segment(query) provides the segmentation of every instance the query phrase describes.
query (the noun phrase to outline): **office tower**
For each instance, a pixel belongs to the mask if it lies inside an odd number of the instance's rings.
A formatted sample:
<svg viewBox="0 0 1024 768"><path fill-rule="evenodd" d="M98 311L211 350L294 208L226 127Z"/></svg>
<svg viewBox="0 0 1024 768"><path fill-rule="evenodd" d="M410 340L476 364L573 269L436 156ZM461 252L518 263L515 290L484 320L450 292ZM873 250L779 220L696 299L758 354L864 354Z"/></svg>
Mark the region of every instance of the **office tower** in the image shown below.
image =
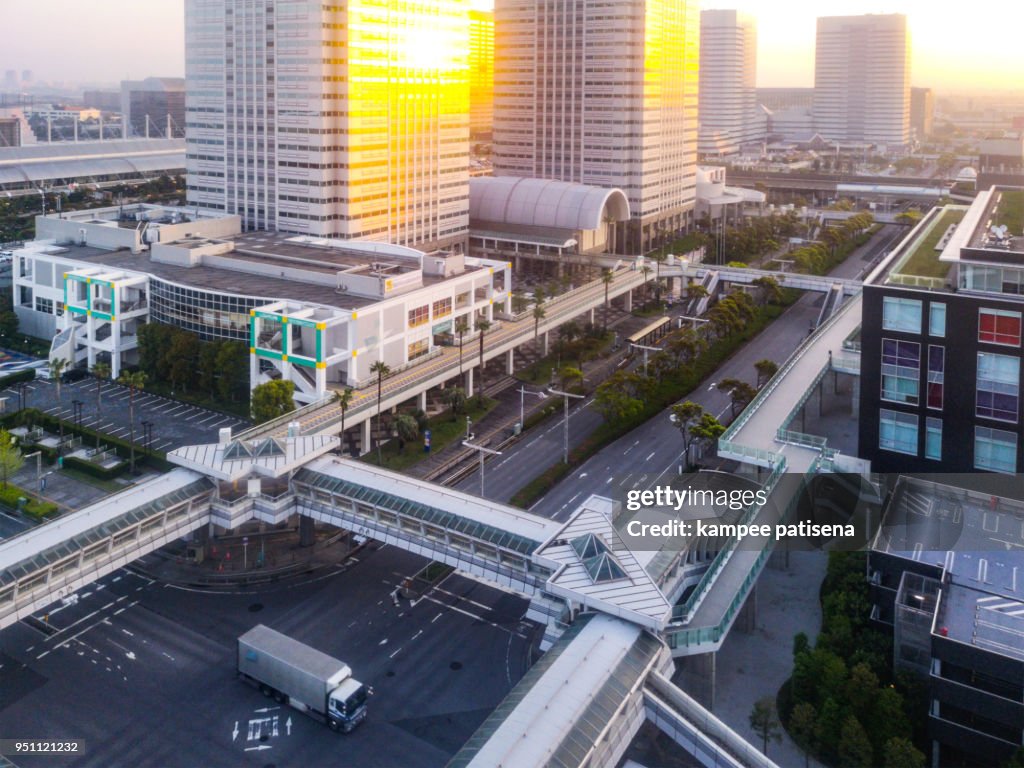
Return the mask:
<svg viewBox="0 0 1024 768"><path fill-rule="evenodd" d="M897 14L818 18L817 26L814 111L815 128L825 139L845 143L866 143L896 148L906 145L910 139L910 42L906 16Z"/></svg>
<svg viewBox="0 0 1024 768"><path fill-rule="evenodd" d="M467 0L441 0L427 4L401 0L385 5L369 0L332 4L300 0L186 0L186 46L188 201L203 209L241 214L246 229L267 229L329 237L371 239L425 248L462 247L468 234L468 154L469 102L468 65L469 17Z"/></svg>
<svg viewBox="0 0 1024 768"><path fill-rule="evenodd" d="M918 140L923 140L929 136L933 130L934 116L934 96L931 88L916 87L911 89L911 105L910 110L911 122L914 138Z"/></svg>
<svg viewBox="0 0 1024 768"><path fill-rule="evenodd" d="M18 74L16 70L10 69L11 70L6 70L3 83L4 88L9 91L19 91L19 85Z"/></svg>
<svg viewBox="0 0 1024 768"><path fill-rule="evenodd" d="M703 10L701 14L698 154L703 157L719 157L738 153L742 145L765 139L765 117L758 107L756 84L757 42L756 24L753 18L733 10Z"/></svg>
<svg viewBox="0 0 1024 768"><path fill-rule="evenodd" d="M631 0L612 4L590 0L571 3L527 0L497 0L495 8L495 130L493 160L496 175L545 178L622 189L628 197L632 216L628 226L616 223L617 250L632 252L649 249L669 233L683 229L690 222L695 201L699 43L699 13L695 2L684 0Z"/></svg>
<svg viewBox="0 0 1024 768"><path fill-rule="evenodd" d="M181 78L167 78L152 77L139 81L121 81L120 106L126 137L180 138L185 135L185 81Z"/></svg>
<svg viewBox="0 0 1024 768"><path fill-rule="evenodd" d="M34 79L33 72L31 69L24 69L22 72L21 81L23 86L28 86L32 84Z"/></svg>
<svg viewBox="0 0 1024 768"><path fill-rule="evenodd" d="M489 138L493 132L494 108L494 16L492 11L470 10L470 36L469 59L470 85L470 135L475 138Z"/></svg>

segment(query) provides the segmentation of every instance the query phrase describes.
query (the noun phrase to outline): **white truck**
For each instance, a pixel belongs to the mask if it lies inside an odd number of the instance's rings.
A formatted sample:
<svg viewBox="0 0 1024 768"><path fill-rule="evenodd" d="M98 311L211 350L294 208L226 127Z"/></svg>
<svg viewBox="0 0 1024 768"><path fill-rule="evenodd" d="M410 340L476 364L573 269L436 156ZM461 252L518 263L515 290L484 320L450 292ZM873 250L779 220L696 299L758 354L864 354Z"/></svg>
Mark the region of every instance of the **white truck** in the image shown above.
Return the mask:
<svg viewBox="0 0 1024 768"><path fill-rule="evenodd" d="M288 704L324 722L334 730L350 732L366 717L368 688L353 678L350 667L343 662L261 624L254 627L238 639L238 673L242 679L256 686L266 695L283 704Z"/></svg>

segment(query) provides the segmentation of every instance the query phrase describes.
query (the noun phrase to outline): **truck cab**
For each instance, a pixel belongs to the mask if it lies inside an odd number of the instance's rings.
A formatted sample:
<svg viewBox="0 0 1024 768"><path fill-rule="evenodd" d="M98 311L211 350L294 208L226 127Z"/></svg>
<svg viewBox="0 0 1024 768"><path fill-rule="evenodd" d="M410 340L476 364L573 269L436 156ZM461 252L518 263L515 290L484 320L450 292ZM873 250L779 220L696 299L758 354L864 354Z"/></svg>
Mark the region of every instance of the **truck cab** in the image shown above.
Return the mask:
<svg viewBox="0 0 1024 768"><path fill-rule="evenodd" d="M366 686L353 678L349 677L331 692L329 700L328 721L331 728L339 729L348 734L367 717L367 707L366 703L369 691Z"/></svg>

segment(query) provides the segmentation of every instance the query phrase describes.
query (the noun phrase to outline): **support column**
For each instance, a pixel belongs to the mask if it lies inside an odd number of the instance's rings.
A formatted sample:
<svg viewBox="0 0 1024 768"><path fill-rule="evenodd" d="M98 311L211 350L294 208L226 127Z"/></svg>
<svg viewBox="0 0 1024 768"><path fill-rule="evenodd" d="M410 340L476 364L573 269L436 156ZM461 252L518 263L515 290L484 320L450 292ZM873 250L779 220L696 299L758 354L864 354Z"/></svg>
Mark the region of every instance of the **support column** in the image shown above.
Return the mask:
<svg viewBox="0 0 1024 768"><path fill-rule="evenodd" d="M506 373L510 376L514 374L514 349L510 349L506 354Z"/></svg>
<svg viewBox="0 0 1024 768"><path fill-rule="evenodd" d="M367 418L361 425L361 438L359 450L361 455L368 453L371 449L372 431L372 418Z"/></svg>
<svg viewBox="0 0 1024 768"><path fill-rule="evenodd" d="M543 351L543 356L549 356L550 339L550 335L547 331L542 335Z"/></svg>
<svg viewBox="0 0 1024 768"><path fill-rule="evenodd" d="M625 292L623 298L624 304L624 308L626 312L632 312L632 290Z"/></svg>
<svg viewBox="0 0 1024 768"><path fill-rule="evenodd" d="M678 658L679 679L677 685L688 693L703 706L713 712L715 701L716 673L716 661L717 653L712 652Z"/></svg>
<svg viewBox="0 0 1024 768"><path fill-rule="evenodd" d="M474 368L470 367L466 372L466 396L469 397L474 393Z"/></svg>
<svg viewBox="0 0 1024 768"><path fill-rule="evenodd" d="M590 325L596 325L596 311L594 308L590 308L588 315L588 321Z"/></svg>
<svg viewBox="0 0 1024 768"><path fill-rule="evenodd" d="M315 521L310 517L300 514L299 517L299 547L312 547L315 543Z"/></svg>
<svg viewBox="0 0 1024 768"><path fill-rule="evenodd" d="M851 415L854 419L859 418L859 404L861 381L861 376L852 376L852 383Z"/></svg>
<svg viewBox="0 0 1024 768"><path fill-rule="evenodd" d="M427 409L427 389L417 395L417 408L425 413Z"/></svg>
<svg viewBox="0 0 1024 768"><path fill-rule="evenodd" d="M756 630L757 610L757 586L755 582L735 621L735 628L747 634L751 634Z"/></svg>

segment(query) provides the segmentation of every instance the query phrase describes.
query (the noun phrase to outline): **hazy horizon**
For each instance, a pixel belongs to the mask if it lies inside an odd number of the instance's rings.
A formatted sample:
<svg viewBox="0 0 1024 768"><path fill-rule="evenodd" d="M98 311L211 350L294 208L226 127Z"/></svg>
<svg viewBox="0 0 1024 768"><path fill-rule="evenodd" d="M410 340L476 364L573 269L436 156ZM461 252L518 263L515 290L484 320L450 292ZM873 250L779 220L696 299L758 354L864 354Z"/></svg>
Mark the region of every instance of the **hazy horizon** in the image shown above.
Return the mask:
<svg viewBox="0 0 1024 768"><path fill-rule="evenodd" d="M974 91L1021 90L1024 86L1024 47L1017 46L1007 34L990 35L988 29L1010 30L1024 28L1024 4L1014 6L995 0L976 0L969 15L921 0L892 0L882 8L854 0L821 0L811 12L801 0L778 0L767 13L764 2L709 0L701 8L736 8L757 18L759 40L758 85L762 87L813 86L815 25L817 16L869 13L907 13L913 50L912 84L949 92L964 88ZM151 76L184 76L184 0L104 0L102 16L97 5L79 0L38 0L30 5L19 5L16 20L10 18L5 27L14 33L0 54L0 71L31 69L36 81L75 83L108 83ZM474 7L491 7L490 0L470 0Z"/></svg>

